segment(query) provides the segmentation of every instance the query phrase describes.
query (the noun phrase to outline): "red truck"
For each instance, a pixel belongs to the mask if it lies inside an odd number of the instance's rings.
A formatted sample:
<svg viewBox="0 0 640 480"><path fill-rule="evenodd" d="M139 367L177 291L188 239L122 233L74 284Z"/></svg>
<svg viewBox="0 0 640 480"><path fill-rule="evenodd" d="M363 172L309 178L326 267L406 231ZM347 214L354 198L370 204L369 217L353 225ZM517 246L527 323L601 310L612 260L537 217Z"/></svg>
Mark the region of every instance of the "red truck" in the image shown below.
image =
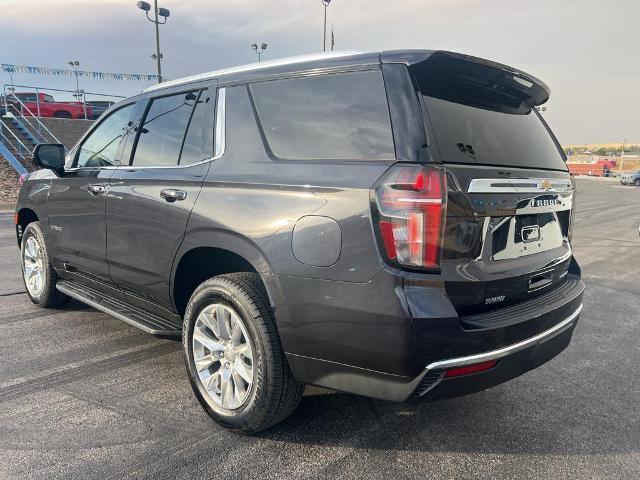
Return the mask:
<svg viewBox="0 0 640 480"><path fill-rule="evenodd" d="M17 109L22 111L23 115L28 116L32 116L66 118L83 119L92 117L92 109L91 105L80 102L58 102L50 95L43 93L31 93L21 92L6 96L6 103L11 104ZM5 105L5 99L3 98L1 104ZM19 103L15 97L20 101Z"/></svg>

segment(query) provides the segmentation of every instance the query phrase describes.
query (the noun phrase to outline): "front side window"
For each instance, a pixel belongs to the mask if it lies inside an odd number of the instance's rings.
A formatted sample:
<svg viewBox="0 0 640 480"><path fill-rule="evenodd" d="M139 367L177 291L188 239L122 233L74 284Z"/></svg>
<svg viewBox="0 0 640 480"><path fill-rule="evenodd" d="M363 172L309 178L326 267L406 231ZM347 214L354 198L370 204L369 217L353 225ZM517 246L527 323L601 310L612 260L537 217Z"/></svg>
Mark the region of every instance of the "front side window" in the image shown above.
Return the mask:
<svg viewBox="0 0 640 480"><path fill-rule="evenodd" d="M287 159L383 160L393 160L395 156L390 119L384 85L381 71L376 70L277 80L251 84L251 90L261 124L271 150L276 157Z"/></svg>
<svg viewBox="0 0 640 480"><path fill-rule="evenodd" d="M138 140L134 155L133 166L169 166L181 164L190 164L212 156L213 144L213 125L211 115L213 104L207 90L202 90L157 98L152 100L141 126Z"/></svg>
<svg viewBox="0 0 640 480"><path fill-rule="evenodd" d="M80 148L76 164L77 167L95 167L114 166L119 164L119 159L117 158L118 148L123 137L129 134L130 129L129 122L131 116L133 112L134 104L130 104L119 109L113 112L100 123L89 135L83 142Z"/></svg>

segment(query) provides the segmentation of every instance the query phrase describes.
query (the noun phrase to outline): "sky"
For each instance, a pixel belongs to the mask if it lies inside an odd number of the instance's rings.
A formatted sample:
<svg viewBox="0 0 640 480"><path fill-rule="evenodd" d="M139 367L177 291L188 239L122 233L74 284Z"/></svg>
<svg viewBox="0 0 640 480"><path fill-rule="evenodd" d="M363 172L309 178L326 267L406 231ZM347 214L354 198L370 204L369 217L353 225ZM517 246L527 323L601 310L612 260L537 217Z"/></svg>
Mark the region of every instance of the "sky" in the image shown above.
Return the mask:
<svg viewBox="0 0 640 480"><path fill-rule="evenodd" d="M640 2L636 0L414 0L375 1L367 0L332 0L328 10L328 28L334 27L337 50L358 50L365 51L411 48L442 49L474 55L507 64L537 76L550 86L552 92L545 117L563 144L623 142L640 143ZM79 60L82 70L129 73L155 73L155 63L149 56L155 51L154 28L133 0L0 0L0 63L66 68L68 60ZM322 51L323 6L320 0L159 0L159 5L172 11L167 24L160 27L164 76L174 78L257 61L250 44L264 42L269 45L264 60ZM86 91L129 96L148 86L150 82L93 80L81 79L80 87ZM75 89L75 79L16 74L13 79L16 84ZM0 83L9 83L9 75L0 72Z"/></svg>

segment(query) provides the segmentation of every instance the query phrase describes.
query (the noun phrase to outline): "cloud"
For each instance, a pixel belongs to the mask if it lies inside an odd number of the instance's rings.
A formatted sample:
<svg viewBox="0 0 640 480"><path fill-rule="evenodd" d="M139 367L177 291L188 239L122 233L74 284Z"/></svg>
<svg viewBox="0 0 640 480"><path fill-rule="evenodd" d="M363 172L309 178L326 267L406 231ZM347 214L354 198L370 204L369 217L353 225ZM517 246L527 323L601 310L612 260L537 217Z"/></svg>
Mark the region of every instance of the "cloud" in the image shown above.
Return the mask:
<svg viewBox="0 0 640 480"><path fill-rule="evenodd" d="M634 0L601 1L597 0L540 0L536 2L515 2L511 0L404 0L371 2L366 0L333 0L328 10L328 24L334 26L337 49L372 50L406 48L432 48L459 51L509 64L538 76L551 86L552 96L546 117L563 143L629 140L640 141L640 135L634 120L640 107L640 63L636 62L640 52L635 23L640 14L640 3ZM0 0L3 22L0 45L0 62L63 67L69 59L80 59L83 68L90 70L154 73L155 65L149 57L155 49L153 27L131 0ZM171 78L256 61L249 44L256 42L268 42L266 59L320 51L322 47L323 8L320 0L282 0L275 2L260 0L159 0L159 4L172 12L167 25L160 27L165 74ZM85 88L124 94L137 93L142 83L86 82ZM21 82L55 85L64 85L64 80L21 76Z"/></svg>

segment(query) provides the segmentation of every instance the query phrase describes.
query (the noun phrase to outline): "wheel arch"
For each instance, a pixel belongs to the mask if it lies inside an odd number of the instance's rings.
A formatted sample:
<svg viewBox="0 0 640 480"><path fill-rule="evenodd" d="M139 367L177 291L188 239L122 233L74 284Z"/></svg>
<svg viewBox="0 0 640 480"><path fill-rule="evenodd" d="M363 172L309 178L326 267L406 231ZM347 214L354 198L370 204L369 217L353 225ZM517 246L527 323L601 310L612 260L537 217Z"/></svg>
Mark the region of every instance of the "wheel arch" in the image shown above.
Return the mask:
<svg viewBox="0 0 640 480"><path fill-rule="evenodd" d="M36 212L32 209L28 207L23 207L16 211L15 221L16 231L18 246L20 246L23 235L26 228L29 224L35 221L39 221L40 219Z"/></svg>
<svg viewBox="0 0 640 480"><path fill-rule="evenodd" d="M182 316L191 295L200 283L213 276L222 274L246 271L258 274L267 293L271 306L275 311L279 289L277 282L270 265L257 245L248 238L233 232L214 229L206 229L188 233L177 253L172 266L170 288L173 305L177 313Z"/></svg>

